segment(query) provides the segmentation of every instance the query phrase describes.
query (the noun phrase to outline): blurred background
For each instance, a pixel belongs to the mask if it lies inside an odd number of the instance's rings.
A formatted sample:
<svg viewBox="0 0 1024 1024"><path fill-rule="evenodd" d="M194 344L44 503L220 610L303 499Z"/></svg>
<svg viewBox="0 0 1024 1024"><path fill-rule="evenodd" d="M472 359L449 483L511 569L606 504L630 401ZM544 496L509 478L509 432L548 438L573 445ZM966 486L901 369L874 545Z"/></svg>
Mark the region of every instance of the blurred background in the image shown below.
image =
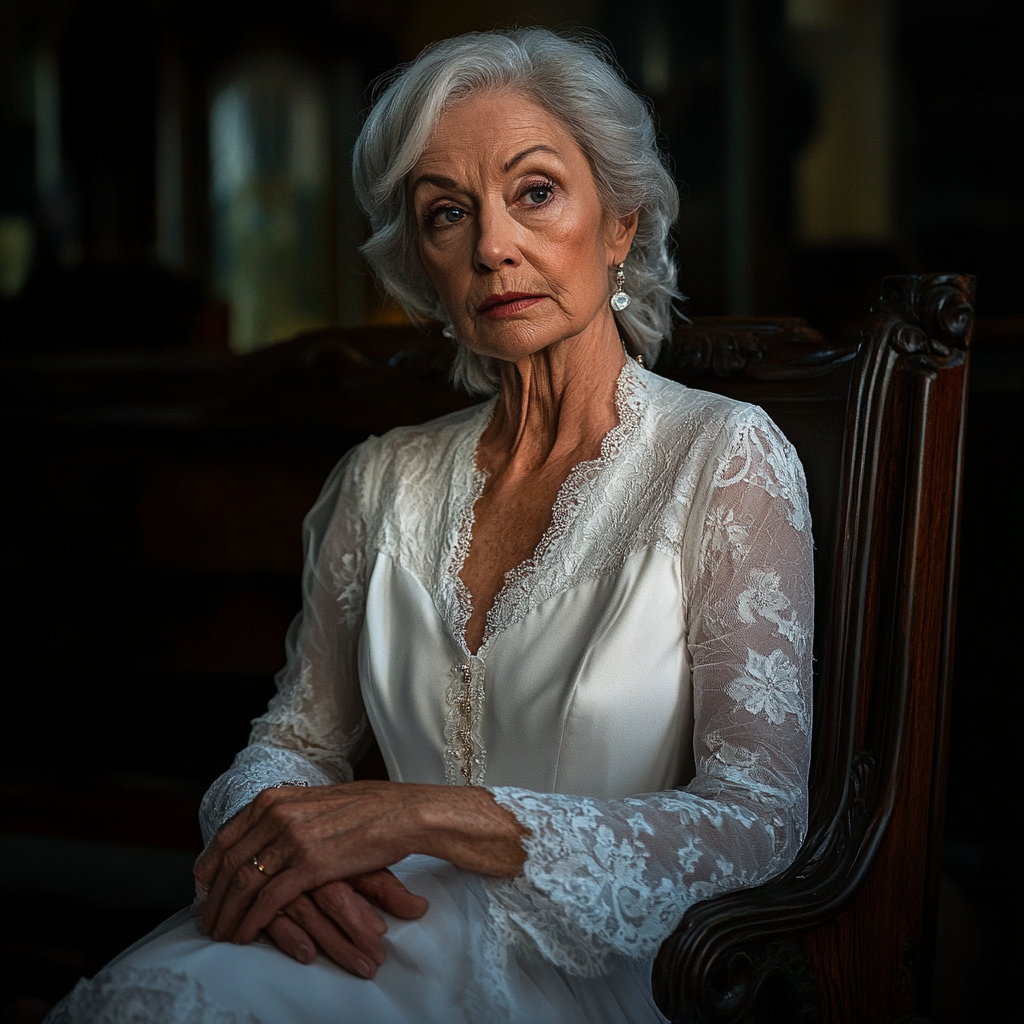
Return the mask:
<svg viewBox="0 0 1024 1024"><path fill-rule="evenodd" d="M287 622L298 607L299 524L334 459L365 432L366 418L326 430L313 414L269 413L252 375L297 380L312 369L279 343L305 332L403 323L404 315L380 294L357 251L368 229L352 198L349 155L375 79L437 38L511 23L590 28L608 39L633 84L652 99L683 199L676 248L688 314L800 315L827 334L855 336L885 273L954 270L978 275L945 857L935 1019L988 1020L1000 1004L1019 951L1020 888L1010 843L1020 816L1021 696L1012 637L1020 628L1020 545L1014 533L1020 472L1004 446L1020 433L1012 416L1022 393L1024 174L1024 79L1019 70L1019 3L1009 0L560 0L286 0L3 0L0 4L0 332L5 412L1 568L5 605L0 800L0 1019L34 1021L75 981L189 899L190 865L200 846L194 815L203 790L229 763L272 691Z"/></svg>

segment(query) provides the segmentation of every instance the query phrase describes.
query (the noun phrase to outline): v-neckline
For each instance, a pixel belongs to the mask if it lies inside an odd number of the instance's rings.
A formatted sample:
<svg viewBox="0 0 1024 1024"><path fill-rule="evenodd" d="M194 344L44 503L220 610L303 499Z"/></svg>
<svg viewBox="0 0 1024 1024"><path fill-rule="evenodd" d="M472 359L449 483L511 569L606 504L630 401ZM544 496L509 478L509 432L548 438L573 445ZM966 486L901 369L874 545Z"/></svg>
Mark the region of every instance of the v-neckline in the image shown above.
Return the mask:
<svg viewBox="0 0 1024 1024"><path fill-rule="evenodd" d="M494 414L497 397L481 408L478 429L467 438L469 486L459 514L452 548L447 563L447 572L454 585L460 620L449 624L453 638L468 658L483 658L494 640L506 630L494 627L494 612L507 600L513 586L541 570L545 558L569 528L572 518L568 512L575 504L572 499L584 479L613 463L621 447L620 442L636 424L637 416L628 399L639 382L638 368L628 356L616 379L614 398L617 421L602 437L599 453L595 458L579 462L572 467L559 487L552 507L549 522L531 555L507 571L487 611L483 636L476 652L470 651L465 633L473 613L472 595L461 576L471 548L476 507L488 479L487 471L479 468L477 463L480 441Z"/></svg>

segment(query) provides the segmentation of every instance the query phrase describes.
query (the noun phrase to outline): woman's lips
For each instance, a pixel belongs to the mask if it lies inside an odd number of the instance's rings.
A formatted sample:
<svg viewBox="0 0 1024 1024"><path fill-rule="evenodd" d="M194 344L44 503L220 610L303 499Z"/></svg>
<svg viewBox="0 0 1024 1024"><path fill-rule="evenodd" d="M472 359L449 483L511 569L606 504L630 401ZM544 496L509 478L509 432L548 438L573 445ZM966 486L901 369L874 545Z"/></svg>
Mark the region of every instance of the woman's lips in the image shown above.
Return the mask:
<svg viewBox="0 0 1024 1024"><path fill-rule="evenodd" d="M510 292L504 294L488 296L478 308L481 315L495 319L510 316L519 313L541 301L545 296L525 293Z"/></svg>

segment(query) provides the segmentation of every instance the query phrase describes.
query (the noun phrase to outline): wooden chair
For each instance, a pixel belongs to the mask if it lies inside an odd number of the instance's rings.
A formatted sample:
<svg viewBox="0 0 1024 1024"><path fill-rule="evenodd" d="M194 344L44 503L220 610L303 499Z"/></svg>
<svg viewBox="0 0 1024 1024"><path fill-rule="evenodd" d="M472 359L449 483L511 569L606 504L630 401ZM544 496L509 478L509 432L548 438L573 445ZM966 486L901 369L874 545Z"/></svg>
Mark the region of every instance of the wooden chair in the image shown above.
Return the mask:
<svg viewBox="0 0 1024 1024"><path fill-rule="evenodd" d="M951 275L886 278L880 303L868 321L860 346L830 343L800 320L700 319L682 328L655 369L668 377L762 405L796 446L807 472L816 549L815 723L809 835L794 866L767 884L693 906L661 951L653 975L656 998L673 1021L880 1023L928 1011L941 835L968 349L972 322L973 279ZM105 513L96 521L136 524L117 531L130 544L111 571L110 594L124 594L126 565L140 607L172 577L181 593L248 586L245 609L260 601L260 587L297 593L300 518L333 460L369 433L428 419L469 403L446 385L450 343L409 327L317 332L241 359L182 356L13 356L5 362L5 422L34 446L25 469L19 443L7 461L25 477L19 502L40 492L40 467L53 463L53 480L66 481L68 451L83 449L82 464L115 465L120 492L98 477ZM62 510L50 525L48 503L19 512L12 535L78 528ZM182 722L173 738L228 760L243 736L181 736L193 724ZM210 479L220 481L244 466L236 500L220 491L196 505ZM210 651L211 664L232 672L233 658L251 658L250 642ZM27 805L39 820L52 800L35 790L14 800L20 821ZM104 676L98 675L89 699L101 721ZM186 693L202 680L182 671L173 678ZM42 635L30 649L49 653L55 646ZM383 768L370 757L361 770L371 777ZM232 713L242 733L245 720L232 696ZM224 637L221 620L211 621L210 637ZM92 594L103 594L91 569Z"/></svg>
<svg viewBox="0 0 1024 1024"><path fill-rule="evenodd" d="M670 1019L681 1021L879 1024L927 1011L930 997L944 792L968 356L973 314L973 279L952 274L886 278L879 304L866 323L860 345L831 343L798 319L703 318L681 328L655 370L674 379L762 405L794 443L806 469L816 547L815 739L812 762L810 828L799 859L783 876L755 889L743 890L694 906L660 952L653 978L657 1000ZM439 385L448 360L436 340L401 331L346 336L346 347L329 335L312 336L265 357L275 381L283 359L325 360L334 382L324 394L345 388L350 429L377 429L438 414L465 402ZM380 390L385 376L399 392ZM322 411L337 422L337 404Z"/></svg>
<svg viewBox="0 0 1024 1024"><path fill-rule="evenodd" d="M857 353L829 346L798 322L705 322L680 330L676 347L656 368L671 377L763 405L795 445L807 472L816 549L815 721L809 835L793 867L758 888L735 892L692 907L659 954L653 977L656 999L672 1021L872 1024L918 1019L930 1009L940 848L942 836L968 358L973 316L974 279L952 275L887 277L879 304L867 321Z"/></svg>

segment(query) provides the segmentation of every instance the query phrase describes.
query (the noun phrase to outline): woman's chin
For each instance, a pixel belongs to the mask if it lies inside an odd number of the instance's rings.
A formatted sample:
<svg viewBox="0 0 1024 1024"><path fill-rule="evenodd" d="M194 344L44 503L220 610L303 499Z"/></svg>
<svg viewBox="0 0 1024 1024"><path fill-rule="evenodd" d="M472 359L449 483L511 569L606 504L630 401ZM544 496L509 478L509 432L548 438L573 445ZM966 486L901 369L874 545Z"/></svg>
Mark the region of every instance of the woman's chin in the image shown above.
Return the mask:
<svg viewBox="0 0 1024 1024"><path fill-rule="evenodd" d="M461 339L473 354L506 362L514 363L544 351L564 338L564 333L538 329L535 325L520 319L510 320L487 323L482 329L477 329L469 336Z"/></svg>

